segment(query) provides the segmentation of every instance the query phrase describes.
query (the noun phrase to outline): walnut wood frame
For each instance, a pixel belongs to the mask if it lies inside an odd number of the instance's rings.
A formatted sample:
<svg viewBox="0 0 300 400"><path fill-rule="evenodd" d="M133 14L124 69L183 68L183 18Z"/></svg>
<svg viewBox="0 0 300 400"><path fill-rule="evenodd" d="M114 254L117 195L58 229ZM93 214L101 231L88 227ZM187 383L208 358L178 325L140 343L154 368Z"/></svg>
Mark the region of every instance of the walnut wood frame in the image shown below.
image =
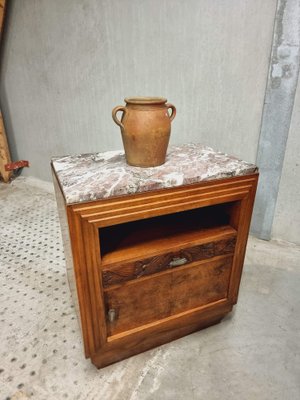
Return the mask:
<svg viewBox="0 0 300 400"><path fill-rule="evenodd" d="M78 204L67 205L53 169L53 175L60 217L67 264L68 278L81 325L84 343L85 355L99 368L167 342L218 322L229 312L237 301L250 223L258 178L258 173L239 177L211 181L168 189ZM102 280L102 271L99 236L99 228L131 221L183 211L233 201L237 204L231 215L230 224L236 229L237 233L227 298L216 301L149 324L110 336L108 334Z"/></svg>

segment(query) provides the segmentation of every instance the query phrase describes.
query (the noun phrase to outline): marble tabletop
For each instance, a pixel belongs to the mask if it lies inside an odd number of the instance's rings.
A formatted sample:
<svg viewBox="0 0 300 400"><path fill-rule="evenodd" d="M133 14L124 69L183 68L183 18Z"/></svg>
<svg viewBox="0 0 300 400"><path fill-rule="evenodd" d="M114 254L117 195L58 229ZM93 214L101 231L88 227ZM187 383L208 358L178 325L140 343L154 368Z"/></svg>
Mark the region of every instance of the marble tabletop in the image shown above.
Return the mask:
<svg viewBox="0 0 300 400"><path fill-rule="evenodd" d="M67 204L80 203L118 196L168 188L211 180L251 174L257 172L257 167L253 164L241 160L235 157L214 150L200 144L187 144L178 146L169 146L165 164L157 167L146 168L134 167L127 165L123 151L109 151L100 153L84 154L59 157L53 157L52 163L66 200Z"/></svg>

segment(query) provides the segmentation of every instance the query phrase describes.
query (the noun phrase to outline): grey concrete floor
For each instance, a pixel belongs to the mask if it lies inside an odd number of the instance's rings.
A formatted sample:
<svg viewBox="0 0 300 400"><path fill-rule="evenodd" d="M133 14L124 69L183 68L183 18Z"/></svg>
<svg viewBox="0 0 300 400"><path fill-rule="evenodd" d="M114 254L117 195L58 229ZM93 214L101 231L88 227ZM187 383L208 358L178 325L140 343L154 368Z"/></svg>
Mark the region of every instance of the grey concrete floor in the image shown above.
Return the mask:
<svg viewBox="0 0 300 400"><path fill-rule="evenodd" d="M292 244L272 241L266 242L250 237L238 303L233 313L224 319L220 324L110 366L99 371L83 356L82 342L66 280L64 260L55 201L50 184L28 178L21 178L8 185L0 184L0 239L0 399L80 399L124 400L201 399L210 400L225 399L253 400L300 399L300 248Z"/></svg>

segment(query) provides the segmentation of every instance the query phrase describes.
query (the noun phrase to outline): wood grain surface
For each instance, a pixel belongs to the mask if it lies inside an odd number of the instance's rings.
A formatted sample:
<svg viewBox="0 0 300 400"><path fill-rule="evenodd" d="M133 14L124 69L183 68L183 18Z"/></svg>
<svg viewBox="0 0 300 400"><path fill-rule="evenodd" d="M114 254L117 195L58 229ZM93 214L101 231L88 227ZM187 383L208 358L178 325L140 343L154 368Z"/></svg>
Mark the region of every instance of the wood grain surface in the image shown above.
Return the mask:
<svg viewBox="0 0 300 400"><path fill-rule="evenodd" d="M232 257L222 257L218 260L197 264L193 264L164 272L151 277L145 278L138 281L131 281L130 284L120 286L116 288L106 290L104 295L106 307L106 310L115 309L117 316L114 322L108 322L108 334L112 335L155 321L213 302L227 297L228 286L232 261Z"/></svg>
<svg viewBox="0 0 300 400"><path fill-rule="evenodd" d="M185 248L182 245L180 249L171 252L167 251L163 254L132 262L123 263L116 265L112 268L105 268L102 273L104 288L115 285L163 271L169 269L179 268L181 263L186 264L226 254L233 254L236 240L236 235L233 233L231 237L221 240L211 241L207 243Z"/></svg>
<svg viewBox="0 0 300 400"><path fill-rule="evenodd" d="M77 292L86 354L97 367L102 367L218 322L231 310L237 299L258 176L254 175L226 179L104 200L66 206L73 259L74 278ZM191 212L191 218L185 225L179 217L182 212ZM185 265L172 264L172 269L169 262L186 257ZM200 208L207 217L207 221L197 213ZM114 310L114 318L108 319L108 310Z"/></svg>

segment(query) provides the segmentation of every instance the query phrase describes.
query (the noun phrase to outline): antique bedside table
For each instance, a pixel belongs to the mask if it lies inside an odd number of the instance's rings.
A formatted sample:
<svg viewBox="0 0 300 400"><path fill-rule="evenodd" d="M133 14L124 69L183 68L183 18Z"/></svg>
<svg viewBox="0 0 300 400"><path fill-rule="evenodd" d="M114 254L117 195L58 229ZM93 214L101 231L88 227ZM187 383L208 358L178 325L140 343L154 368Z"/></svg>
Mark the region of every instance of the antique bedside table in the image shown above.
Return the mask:
<svg viewBox="0 0 300 400"><path fill-rule="evenodd" d="M162 166L144 169L127 165L123 152L119 151L56 158L51 161L67 264L67 274L81 324L85 353L97 367L102 367L219 322L231 310L237 299L258 176L256 166L197 144L169 147L166 163Z"/></svg>

